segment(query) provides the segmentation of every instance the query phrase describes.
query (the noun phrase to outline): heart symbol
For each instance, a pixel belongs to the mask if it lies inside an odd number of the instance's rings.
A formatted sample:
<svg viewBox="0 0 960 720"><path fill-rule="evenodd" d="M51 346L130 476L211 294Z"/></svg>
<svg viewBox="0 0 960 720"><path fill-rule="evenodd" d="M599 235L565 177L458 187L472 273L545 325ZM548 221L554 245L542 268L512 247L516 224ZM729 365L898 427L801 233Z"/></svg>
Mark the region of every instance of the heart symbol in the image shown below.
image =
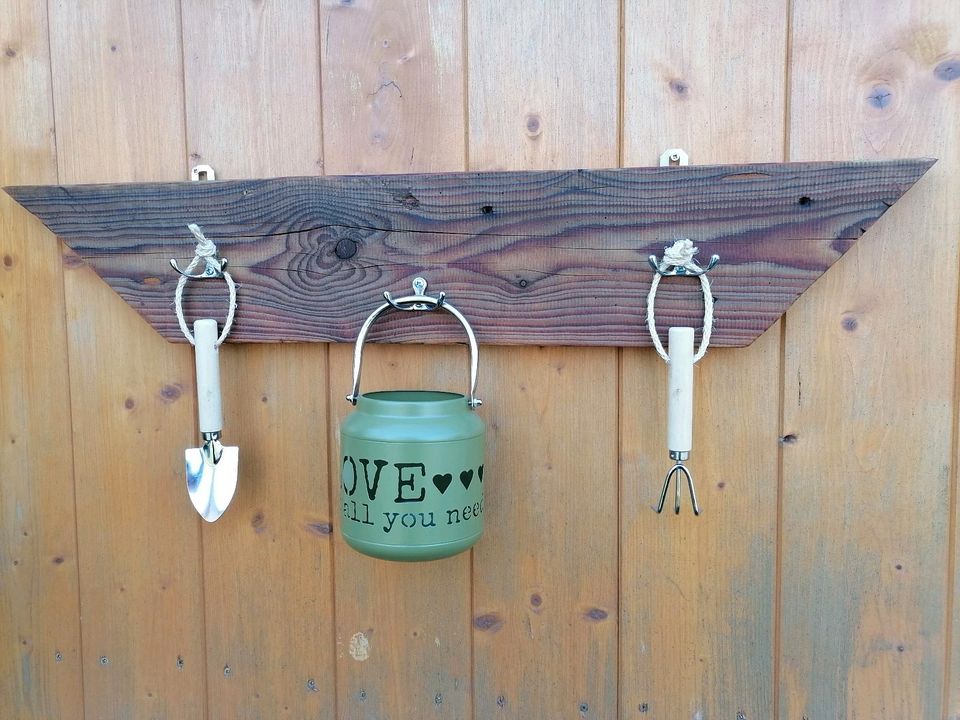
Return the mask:
<svg viewBox="0 0 960 720"><path fill-rule="evenodd" d="M434 475L433 482L442 495L449 486L452 481L452 475L448 473L448 474L439 475Z"/></svg>
<svg viewBox="0 0 960 720"><path fill-rule="evenodd" d="M466 490L472 482L473 476L473 470L467 470L460 473L460 480Z"/></svg>
<svg viewBox="0 0 960 720"><path fill-rule="evenodd" d="M483 482L484 466L480 465L478 469L478 478L481 483Z"/></svg>

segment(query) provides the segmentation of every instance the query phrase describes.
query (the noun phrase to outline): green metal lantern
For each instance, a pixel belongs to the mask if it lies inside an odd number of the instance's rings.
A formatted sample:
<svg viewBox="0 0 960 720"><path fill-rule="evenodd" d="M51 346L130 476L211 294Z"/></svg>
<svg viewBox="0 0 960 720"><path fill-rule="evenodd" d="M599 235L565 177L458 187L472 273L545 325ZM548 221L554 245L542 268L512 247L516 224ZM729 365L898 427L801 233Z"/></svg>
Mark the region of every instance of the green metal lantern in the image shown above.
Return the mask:
<svg viewBox="0 0 960 720"><path fill-rule="evenodd" d="M469 549L483 533L485 425L475 412L482 402L475 397L478 372L478 346L471 327L462 314L446 301L442 292L437 298L425 295L426 281L418 277L413 284L415 295L394 299L385 292L386 301L366 319L356 342L353 372L353 389L346 399L356 406L341 427L341 533L348 544L363 554L390 560L413 561L440 559ZM470 351L470 395L436 391L398 390L359 394L363 347L369 329L378 318L390 309L409 311L445 310L456 318L467 333Z"/></svg>

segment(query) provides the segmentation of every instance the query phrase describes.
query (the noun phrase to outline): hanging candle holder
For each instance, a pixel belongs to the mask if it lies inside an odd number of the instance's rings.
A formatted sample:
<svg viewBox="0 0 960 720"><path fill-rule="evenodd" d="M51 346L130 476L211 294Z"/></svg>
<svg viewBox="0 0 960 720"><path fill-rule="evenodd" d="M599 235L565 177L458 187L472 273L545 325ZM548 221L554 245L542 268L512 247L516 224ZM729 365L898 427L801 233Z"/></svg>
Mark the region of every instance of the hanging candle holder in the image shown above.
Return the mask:
<svg viewBox="0 0 960 720"><path fill-rule="evenodd" d="M693 477L686 464L692 448L693 408L693 365L705 356L709 345L713 322L714 303L707 272L719 262L719 255L713 255L705 268L700 266L694 260L697 250L690 239L683 239L666 248L662 261L650 254L649 262L655 272L647 300L647 322L652 341L658 353L668 365L668 454L674 464L666 474L656 509L658 514L662 512L671 481L675 484L674 512L680 514L682 486L685 479L689 490L694 515L701 514ZM703 330L700 346L694 354L694 329L687 327L670 327L668 334L668 350L664 349L658 334L655 321L655 299L660 280L663 276L687 276L699 278L704 300Z"/></svg>
<svg viewBox="0 0 960 720"><path fill-rule="evenodd" d="M482 403L476 396L478 369L478 346L471 327L463 315L440 294L436 298L426 294L427 281L417 277L413 282L414 295L395 298L385 291L385 302L370 315L361 327L355 346L352 390L346 399L356 407L341 427L341 534L349 545L365 555L391 560L418 561L447 557L470 548L483 533L485 425L475 411ZM409 312L446 311L455 317L466 331L470 352L469 394L427 390L392 390L360 394L363 347L373 322L390 310Z"/></svg>
<svg viewBox="0 0 960 720"><path fill-rule="evenodd" d="M199 448L185 449L185 469L188 494L193 505L204 520L214 522L223 514L234 496L238 472L238 447L221 445L223 419L219 365L219 348L229 334L233 324L236 306L236 285L226 268L227 260L218 257L216 245L206 238L197 224L187 226L197 240L195 256L183 271L173 259L169 263L180 275L175 294L175 309L181 331L195 349L199 426L203 443ZM222 279L226 282L229 293L229 305L223 330L218 334L217 320L210 318L199 319L194 322L192 333L185 320L182 304L184 290L188 280ZM199 274L192 274L202 265L203 269Z"/></svg>

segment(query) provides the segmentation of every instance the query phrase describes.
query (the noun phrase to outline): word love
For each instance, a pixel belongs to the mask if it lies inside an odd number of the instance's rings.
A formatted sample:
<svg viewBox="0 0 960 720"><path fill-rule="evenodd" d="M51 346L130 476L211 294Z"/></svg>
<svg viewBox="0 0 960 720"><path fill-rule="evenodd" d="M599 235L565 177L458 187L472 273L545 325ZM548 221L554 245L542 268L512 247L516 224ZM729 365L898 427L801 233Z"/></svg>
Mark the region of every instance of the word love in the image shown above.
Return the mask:
<svg viewBox="0 0 960 720"><path fill-rule="evenodd" d="M374 501L380 491L381 479L387 476L390 480L384 480L385 486L389 486L392 495L395 480L396 492L393 503L412 503L425 501L427 489L427 469L424 463L393 463L383 460L344 456L342 467L342 490L347 497L353 497L357 492L362 474L364 489L369 500ZM458 472L458 480L466 491L475 479L479 482L483 482L484 467L480 465L474 474L473 468ZM449 473L431 475L432 484L442 496L454 481L454 475Z"/></svg>

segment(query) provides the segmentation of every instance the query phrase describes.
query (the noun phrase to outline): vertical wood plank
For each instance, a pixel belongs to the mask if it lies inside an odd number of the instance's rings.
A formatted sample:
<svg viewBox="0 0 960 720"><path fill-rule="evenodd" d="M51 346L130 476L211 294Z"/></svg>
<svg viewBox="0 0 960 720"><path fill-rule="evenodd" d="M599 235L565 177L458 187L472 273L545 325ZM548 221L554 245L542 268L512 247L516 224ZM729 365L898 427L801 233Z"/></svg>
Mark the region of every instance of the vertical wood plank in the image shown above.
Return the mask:
<svg viewBox="0 0 960 720"><path fill-rule="evenodd" d="M196 438L190 347L174 347L162 340L94 274L68 257L65 278L75 453L86 715L90 718L137 717L204 717L205 677L200 524L183 487L183 447ZM94 4L57 0L49 5L60 181L65 183L180 179L185 176L182 77L178 2L137 3L114 0ZM167 259L157 258L159 273Z"/></svg>
<svg viewBox="0 0 960 720"><path fill-rule="evenodd" d="M615 717L617 705L617 389L617 351L613 349L534 348L486 348L482 366L488 434L487 535L474 551L475 709L481 718ZM539 169L617 165L619 7L617 2L508 3L468 3L469 169ZM516 290L521 294L528 281L518 276Z"/></svg>
<svg viewBox="0 0 960 720"><path fill-rule="evenodd" d="M945 670L946 685L944 689L945 701L945 717L949 720L960 720L960 679L956 670L960 667L960 598L960 568L958 570L957 555L960 550L960 526L957 519L960 514L960 493L957 486L958 482L954 476L953 499L953 533L951 539L951 559L952 591L949 597L948 607L952 612L948 626L952 632L948 638L947 659ZM954 470L958 467L955 461Z"/></svg>
<svg viewBox="0 0 960 720"><path fill-rule="evenodd" d="M213 4L201 0L182 0L187 139L190 163L212 163L219 177L231 179L315 175L322 170L318 17L316 0L295 0L283 3L265 3L254 0L230 0Z"/></svg>
<svg viewBox="0 0 960 720"><path fill-rule="evenodd" d="M856 0L794 5L791 70L790 160L853 158L876 159L922 154L940 157L938 164L827 274L788 313L786 322L784 428L795 441L784 447L781 717L943 717L949 509L953 413L957 280L957 231L960 149L957 67L960 44L960 5L929 0L907 3ZM923 273L903 272L921 266Z"/></svg>
<svg viewBox="0 0 960 720"><path fill-rule="evenodd" d="M412 0L403 4L381 0L322 0L322 43L324 143L326 174L342 174L463 171L464 167L462 7L460 0Z"/></svg>
<svg viewBox="0 0 960 720"><path fill-rule="evenodd" d="M325 166L327 173L455 170L464 169L462 22L460 2L422 0L406 3L366 0L343 3L324 0L321 16ZM371 559L356 553L343 542L337 530L335 545L338 718L471 718L470 553L435 562L404 564ZM407 387L460 389L466 361L459 348L367 346L362 391ZM330 479L334 498L338 498L339 466L339 426L350 410L344 398L351 384L352 346L338 344L330 349L331 457ZM371 288L371 310L381 301L376 288ZM408 322L423 322L424 318L410 317Z"/></svg>
<svg viewBox="0 0 960 720"><path fill-rule="evenodd" d="M694 517L686 493L680 517L667 508L661 516L654 511L665 472L670 466L666 443L666 365L652 350L624 350L621 377L621 663L620 676L621 718L654 717L658 718L724 717L769 718L773 716L777 492L780 358L780 323L746 349L711 351L696 367L694 445L689 463L696 482L703 515ZM786 5L780 0L731 6L718 18L716 3L626 2L624 34L624 165L654 164L667 147L684 147L695 164L781 160L783 151ZM642 306L637 306L638 332L645 332Z"/></svg>
<svg viewBox="0 0 960 720"><path fill-rule="evenodd" d="M82 670L80 662L80 622L69 388L62 266L57 240L4 194L0 194L0 483L0 698L5 714L21 719L73 717L82 714ZM0 4L0 97L13 99L0 115L0 183L54 183L57 178L46 4L33 0Z"/></svg>
<svg viewBox="0 0 960 720"><path fill-rule="evenodd" d="M226 347L221 352L227 442L240 448L240 469L237 494L226 514L216 523L203 528L209 707L210 718L335 717L331 524L326 477L327 445L322 429L327 424L327 347L318 344ZM190 161L212 164L220 178L263 177L316 174L321 168L320 76L317 5L313 0L277 4L243 0L212 4L201 0L182 0L187 139ZM239 314L245 310L241 288Z"/></svg>

